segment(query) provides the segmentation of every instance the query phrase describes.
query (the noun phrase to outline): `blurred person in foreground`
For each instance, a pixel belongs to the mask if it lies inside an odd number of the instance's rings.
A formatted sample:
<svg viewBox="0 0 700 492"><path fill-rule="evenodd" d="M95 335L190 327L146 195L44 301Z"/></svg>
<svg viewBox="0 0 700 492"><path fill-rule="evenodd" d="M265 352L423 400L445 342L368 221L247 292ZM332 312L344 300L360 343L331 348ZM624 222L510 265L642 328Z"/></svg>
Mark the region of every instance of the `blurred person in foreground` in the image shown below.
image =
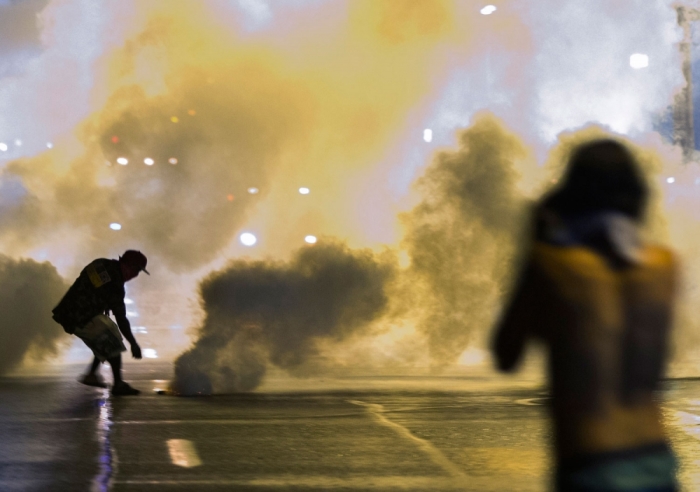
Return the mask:
<svg viewBox="0 0 700 492"><path fill-rule="evenodd" d="M128 250L116 260L102 258L94 260L82 270L79 276L59 303L53 310L53 319L63 326L66 332L78 336L94 352L94 359L87 373L83 375L79 381L84 384L104 388L106 384L97 371L101 363L106 360L111 366L113 377L112 395L136 395L141 392L122 380L121 369L122 363L121 352L126 351L121 335L129 341L132 355L135 359L142 359L141 350L132 333L124 302L125 292L124 284L137 276L142 271L148 274L146 269L147 259L140 251ZM110 311L115 315L116 325L108 315Z"/></svg>
<svg viewBox="0 0 700 492"><path fill-rule="evenodd" d="M551 408L554 426L555 488L559 491L678 491L675 477L676 459L668 444L656 393L665 365L677 279L677 262L669 249L642 243L639 232L649 192L631 152L615 140L600 140L581 146L574 152L561 185L542 199L535 212L535 238L513 295L495 331L493 350L500 371L513 371L518 365L527 339L539 339L546 347L548 358L548 379L552 397Z"/></svg>

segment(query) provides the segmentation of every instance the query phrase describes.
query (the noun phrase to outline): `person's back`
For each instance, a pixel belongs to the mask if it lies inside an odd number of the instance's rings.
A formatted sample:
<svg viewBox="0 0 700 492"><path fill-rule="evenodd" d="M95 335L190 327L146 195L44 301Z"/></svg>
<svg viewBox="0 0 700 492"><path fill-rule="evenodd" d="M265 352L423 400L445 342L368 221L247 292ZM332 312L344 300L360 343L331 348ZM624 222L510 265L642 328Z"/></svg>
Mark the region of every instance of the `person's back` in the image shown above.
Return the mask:
<svg viewBox="0 0 700 492"><path fill-rule="evenodd" d="M547 345L557 452L562 462L582 454L615 451L663 442L665 434L662 427L659 408L654 399L654 394L664 366L675 280L674 262L670 251L656 247L642 248L640 263L621 270L614 270L600 254L583 247L566 247L537 243L533 249L532 262L533 275L539 278L531 293L533 306L548 307L540 313L537 334Z"/></svg>
<svg viewBox="0 0 700 492"><path fill-rule="evenodd" d="M499 369L509 371L516 367L528 338L539 338L547 348L551 407L554 424L554 451L557 462L557 489L563 491L675 491L675 459L667 444L660 409L654 395L665 367L677 279L675 259L667 248L642 244L637 232L637 224L644 202L644 187L623 174L633 174L631 157L618 151L614 144L603 142L590 145L597 160L584 153L583 172L573 167L563 188L545 199L538 208L536 234L525 268L512 299L497 328L494 349ZM609 185L607 173L615 173L615 166L623 178L612 174L611 198L598 191L597 184ZM622 190L631 189L632 201L614 186Z"/></svg>

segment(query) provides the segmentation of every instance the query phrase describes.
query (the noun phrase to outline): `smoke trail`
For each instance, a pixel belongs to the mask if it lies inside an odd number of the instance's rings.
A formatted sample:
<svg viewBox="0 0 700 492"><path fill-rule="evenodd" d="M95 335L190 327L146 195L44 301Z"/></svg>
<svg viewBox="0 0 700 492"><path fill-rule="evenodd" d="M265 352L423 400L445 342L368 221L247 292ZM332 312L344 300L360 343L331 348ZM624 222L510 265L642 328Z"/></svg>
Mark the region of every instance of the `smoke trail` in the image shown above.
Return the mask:
<svg viewBox="0 0 700 492"><path fill-rule="evenodd" d="M52 309L58 302L68 286L52 265L48 262L40 263L28 259L16 260L0 254L0 376L18 366L28 354L39 357L55 354L62 338L66 338L63 329L53 321L50 314Z"/></svg>
<svg viewBox="0 0 700 492"><path fill-rule="evenodd" d="M289 263L234 261L221 271L213 273L200 285L201 303L206 315L194 346L176 360L173 389L181 394L250 391L259 385L269 363L294 372L317 353L316 343L321 340L339 342L367 331L373 322L383 315L388 305L387 288L395 274L396 266L391 254L377 256L368 250L354 251L339 243L330 242L299 250Z"/></svg>
<svg viewBox="0 0 700 492"><path fill-rule="evenodd" d="M414 284L419 291L416 298L421 299L418 328L427 338L431 357L435 364L451 364L477 335L486 331L490 325L498 298L512 269L515 241L521 228L525 202L522 192L518 190L519 169L530 156L519 138L507 131L495 117L484 113L476 118L472 126L460 134L458 150L440 152L417 185L425 198L417 207L403 217L407 229L404 245L412 259L408 274L415 278Z"/></svg>

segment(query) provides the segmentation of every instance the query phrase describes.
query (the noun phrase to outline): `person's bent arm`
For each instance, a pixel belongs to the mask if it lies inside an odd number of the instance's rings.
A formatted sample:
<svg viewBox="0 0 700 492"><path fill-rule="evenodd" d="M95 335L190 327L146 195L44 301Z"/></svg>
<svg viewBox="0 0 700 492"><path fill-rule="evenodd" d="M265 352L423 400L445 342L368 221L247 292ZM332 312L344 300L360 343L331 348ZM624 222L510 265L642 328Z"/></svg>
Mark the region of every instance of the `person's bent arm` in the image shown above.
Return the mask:
<svg viewBox="0 0 700 492"><path fill-rule="evenodd" d="M496 328L492 344L492 351L499 370L509 372L515 370L522 356L527 338L533 332L534 315L537 308L535 297L535 283L533 266L529 265L525 270L519 280L512 297L503 314Z"/></svg>
<svg viewBox="0 0 700 492"><path fill-rule="evenodd" d="M120 331L124 337L130 344L132 356L137 359L141 359L141 349L132 333L130 323L127 317L125 312L116 311L114 314Z"/></svg>

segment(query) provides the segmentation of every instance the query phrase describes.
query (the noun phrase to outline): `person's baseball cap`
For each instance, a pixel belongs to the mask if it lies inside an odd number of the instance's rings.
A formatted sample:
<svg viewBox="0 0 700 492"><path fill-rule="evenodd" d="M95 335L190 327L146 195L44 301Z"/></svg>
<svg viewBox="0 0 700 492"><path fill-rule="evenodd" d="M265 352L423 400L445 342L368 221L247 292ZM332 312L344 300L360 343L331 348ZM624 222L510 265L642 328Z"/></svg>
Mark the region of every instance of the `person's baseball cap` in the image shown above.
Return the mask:
<svg viewBox="0 0 700 492"><path fill-rule="evenodd" d="M139 251L135 250L127 250L123 255L119 257L119 260L129 264L135 267L140 271L142 271L149 275L151 274L146 270L147 260L145 255Z"/></svg>

